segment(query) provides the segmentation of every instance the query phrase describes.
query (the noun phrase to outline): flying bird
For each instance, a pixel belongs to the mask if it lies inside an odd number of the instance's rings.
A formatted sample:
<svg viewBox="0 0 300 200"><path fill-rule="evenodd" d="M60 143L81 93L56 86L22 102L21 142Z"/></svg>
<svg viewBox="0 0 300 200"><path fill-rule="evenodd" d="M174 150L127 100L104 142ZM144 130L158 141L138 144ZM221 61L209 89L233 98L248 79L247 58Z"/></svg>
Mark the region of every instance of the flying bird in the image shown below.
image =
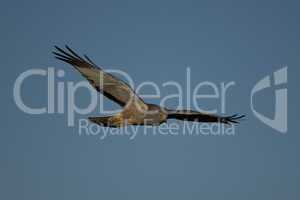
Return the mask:
<svg viewBox="0 0 300 200"><path fill-rule="evenodd" d="M90 121L102 126L113 127L120 127L128 125L159 125L166 122L169 119L175 119L179 120L212 123L236 124L245 116L236 114L229 116L221 116L190 110L173 110L156 105L147 103L143 101L127 83L109 73L106 72L98 66L86 55L81 57L66 45L64 49L55 46L56 51L52 51L56 58L71 65L85 77L94 88L108 98L118 104L123 108L121 112L110 116L89 117Z"/></svg>

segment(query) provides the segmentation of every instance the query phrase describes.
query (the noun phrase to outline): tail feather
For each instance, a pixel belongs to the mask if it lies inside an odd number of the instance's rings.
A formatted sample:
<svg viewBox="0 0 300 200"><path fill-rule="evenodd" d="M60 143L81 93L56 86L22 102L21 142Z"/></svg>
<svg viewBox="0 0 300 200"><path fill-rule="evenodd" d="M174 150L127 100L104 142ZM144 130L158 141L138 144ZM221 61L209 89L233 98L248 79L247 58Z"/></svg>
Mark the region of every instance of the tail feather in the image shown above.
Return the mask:
<svg viewBox="0 0 300 200"><path fill-rule="evenodd" d="M106 116L104 117L89 117L88 119L92 122L97 124L101 126L108 127L115 127L117 126L112 123L113 116Z"/></svg>

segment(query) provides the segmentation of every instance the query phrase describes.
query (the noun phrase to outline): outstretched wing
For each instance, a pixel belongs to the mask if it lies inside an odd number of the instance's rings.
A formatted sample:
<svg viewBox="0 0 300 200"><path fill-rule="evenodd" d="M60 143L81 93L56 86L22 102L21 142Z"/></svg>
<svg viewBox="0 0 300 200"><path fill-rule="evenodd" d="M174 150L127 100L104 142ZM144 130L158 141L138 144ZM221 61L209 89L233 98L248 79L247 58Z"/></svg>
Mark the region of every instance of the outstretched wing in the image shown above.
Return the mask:
<svg viewBox="0 0 300 200"><path fill-rule="evenodd" d="M175 119L189 121L201 122L222 123L226 124L239 123L239 120L245 117L245 115L240 115L236 114L231 116L220 116L211 114L203 113L195 111L183 110L177 110L175 111L169 110L167 111L168 115L168 119Z"/></svg>
<svg viewBox="0 0 300 200"><path fill-rule="evenodd" d="M105 72L88 58L85 54L84 59L78 55L71 49L67 46L65 46L67 50L64 50L56 46L54 47L58 51L53 53L56 58L70 64L78 70L89 82L97 91L102 93L108 98L114 101L123 107L129 104L134 105L140 109L146 109L147 106L140 97L138 97L130 86L123 81L117 78L111 74Z"/></svg>

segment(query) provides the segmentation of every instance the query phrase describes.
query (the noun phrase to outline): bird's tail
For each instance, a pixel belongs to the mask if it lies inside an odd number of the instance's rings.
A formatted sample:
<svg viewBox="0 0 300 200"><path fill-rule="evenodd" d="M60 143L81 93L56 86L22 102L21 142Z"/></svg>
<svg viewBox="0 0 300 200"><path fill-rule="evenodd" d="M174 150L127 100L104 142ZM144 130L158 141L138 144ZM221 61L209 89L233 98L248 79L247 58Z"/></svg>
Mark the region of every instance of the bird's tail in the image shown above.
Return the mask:
<svg viewBox="0 0 300 200"><path fill-rule="evenodd" d="M114 119L116 118L113 116L106 116L104 117L89 117L88 119L92 122L97 124L101 126L110 127L117 127L118 125L116 124Z"/></svg>

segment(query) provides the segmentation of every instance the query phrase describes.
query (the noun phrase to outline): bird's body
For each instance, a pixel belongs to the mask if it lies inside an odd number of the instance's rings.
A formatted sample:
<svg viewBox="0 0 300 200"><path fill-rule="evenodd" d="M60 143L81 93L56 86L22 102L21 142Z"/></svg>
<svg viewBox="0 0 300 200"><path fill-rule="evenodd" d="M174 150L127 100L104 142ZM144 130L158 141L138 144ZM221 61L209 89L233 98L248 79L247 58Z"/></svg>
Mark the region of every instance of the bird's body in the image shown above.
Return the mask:
<svg viewBox="0 0 300 200"><path fill-rule="evenodd" d="M53 52L56 58L70 64L83 75L96 90L102 93L107 97L122 106L123 110L119 113L112 116L96 117L88 117L93 122L103 126L116 127L120 127L128 125L149 125L154 126L167 122L167 119L175 119L189 121L216 123L223 123L227 124L234 123L238 123L238 120L244 117L244 115L220 116L189 110L172 110L152 104L145 103L132 89L128 84L110 74L105 72L86 56L85 59L79 56L66 45L67 52L59 47L55 47L58 52Z"/></svg>
<svg viewBox="0 0 300 200"><path fill-rule="evenodd" d="M103 126L120 127L128 125L159 125L162 123L166 122L168 117L168 113L160 107L156 105L152 104L147 104L147 110L143 111L135 110L131 109L131 106L128 107L123 109L123 111L117 114L112 116L102 117L91 117L89 118L92 122L103 125Z"/></svg>

